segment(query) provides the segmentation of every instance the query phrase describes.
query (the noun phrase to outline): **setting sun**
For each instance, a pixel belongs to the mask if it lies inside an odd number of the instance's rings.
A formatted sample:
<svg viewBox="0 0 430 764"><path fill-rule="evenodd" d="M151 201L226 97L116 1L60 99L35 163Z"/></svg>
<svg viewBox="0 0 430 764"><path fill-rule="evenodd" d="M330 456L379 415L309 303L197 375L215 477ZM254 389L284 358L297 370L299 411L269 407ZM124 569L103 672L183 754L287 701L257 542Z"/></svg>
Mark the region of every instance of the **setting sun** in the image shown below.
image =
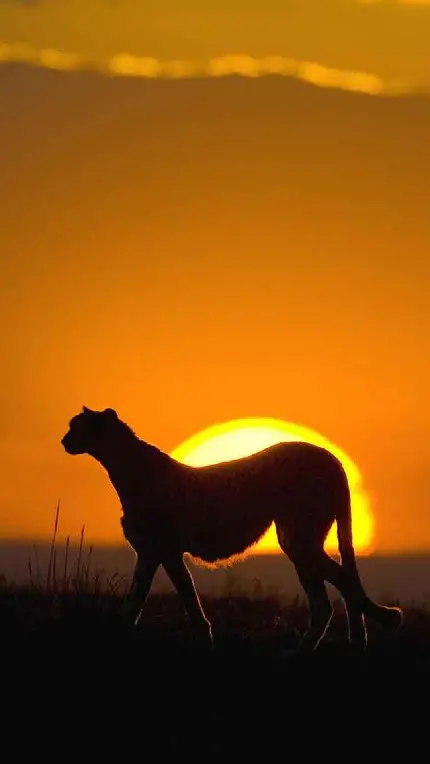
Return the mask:
<svg viewBox="0 0 430 764"><path fill-rule="evenodd" d="M324 447L340 459L347 474L352 500L352 523L355 548L357 553L365 554L370 552L374 536L374 519L370 506L369 499L364 490L360 472L356 464L341 449L313 430L292 423L270 418L245 418L214 425L198 433L178 446L170 455L184 464L197 467L231 460L250 455L277 443L285 441L303 441ZM252 551L256 553L272 553L280 551L273 525ZM331 529L326 544L326 551L334 553L338 550L335 524Z"/></svg>

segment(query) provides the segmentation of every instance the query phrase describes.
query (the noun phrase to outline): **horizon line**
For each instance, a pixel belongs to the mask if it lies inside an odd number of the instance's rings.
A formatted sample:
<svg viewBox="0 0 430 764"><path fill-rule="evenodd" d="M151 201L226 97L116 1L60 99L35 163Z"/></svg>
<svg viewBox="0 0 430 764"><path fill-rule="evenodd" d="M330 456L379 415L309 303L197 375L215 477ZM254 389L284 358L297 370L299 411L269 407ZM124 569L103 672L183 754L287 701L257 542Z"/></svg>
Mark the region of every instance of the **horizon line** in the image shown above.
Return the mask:
<svg viewBox="0 0 430 764"><path fill-rule="evenodd" d="M395 549L380 549L374 548L369 551L355 551L355 557L362 558L424 556L430 556L430 546L428 547L410 547ZM0 537L0 547L17 545L34 547L39 544L45 545L49 548L52 543L52 538L49 534L43 535L36 534L33 536L8 536ZM133 549L126 542L121 539L113 540L106 540L86 537L84 545L85 548L92 547L94 552L98 549L127 549L133 553ZM273 549L272 551L264 549L260 551L250 549L244 554L238 556L237 561L243 562L250 558L265 557L284 556L282 550ZM69 549L74 547L79 548L79 539L77 535L75 540L69 537ZM60 542L57 548L60 549L66 545L67 535ZM336 556L337 552L335 551L330 554ZM186 552L190 557L194 560L193 556Z"/></svg>

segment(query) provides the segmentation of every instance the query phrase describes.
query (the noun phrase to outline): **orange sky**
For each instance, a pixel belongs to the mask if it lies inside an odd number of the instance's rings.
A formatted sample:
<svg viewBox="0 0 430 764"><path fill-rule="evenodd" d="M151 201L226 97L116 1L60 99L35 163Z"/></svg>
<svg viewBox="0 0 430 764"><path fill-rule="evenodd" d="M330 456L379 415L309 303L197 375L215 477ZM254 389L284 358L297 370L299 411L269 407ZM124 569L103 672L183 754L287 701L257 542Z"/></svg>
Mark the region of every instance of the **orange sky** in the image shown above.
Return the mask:
<svg viewBox="0 0 430 764"><path fill-rule="evenodd" d="M142 437L169 451L190 435L216 422L247 416L267 416L293 421L320 432L347 452L359 465L377 517L379 550L430 546L429 413L428 409L430 316L428 308L430 233L430 102L427 97L389 98L328 90L287 78L163 81L105 77L94 73L64 74L26 66L0 65L0 136L0 229L2 233L0 296L1 401L0 438L0 531L2 536L42 534L50 531L57 498L62 497L61 533L77 534L84 521L90 537L119 540L118 506L102 470L88 458L67 458L59 445L70 418L84 403L95 408L114 406ZM350 63L367 72L367 61ZM312 55L293 51L295 59ZM341 67L341 60L321 63Z"/></svg>

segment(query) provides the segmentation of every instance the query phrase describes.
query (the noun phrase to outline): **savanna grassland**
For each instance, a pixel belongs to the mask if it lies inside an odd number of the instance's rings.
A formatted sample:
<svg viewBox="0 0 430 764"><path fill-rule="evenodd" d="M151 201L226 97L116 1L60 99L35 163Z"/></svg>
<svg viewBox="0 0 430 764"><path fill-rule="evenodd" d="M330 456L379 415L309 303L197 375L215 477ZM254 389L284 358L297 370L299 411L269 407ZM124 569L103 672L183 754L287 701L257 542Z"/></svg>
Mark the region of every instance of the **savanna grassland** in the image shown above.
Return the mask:
<svg viewBox="0 0 430 764"><path fill-rule="evenodd" d="M57 757L68 758L76 745L78 757L111 757L114 751L148 760L185 756L191 760L203 760L216 755L227 760L258 755L291 757L298 746L307 750L319 746L328 737L331 750L346 734L356 737L354 747L370 746L378 757L387 755L389 745L399 746L399 736L412 726L416 731L414 745L420 742L430 664L430 612L422 608L406 607L403 627L390 636L370 627L368 651L363 655L353 655L346 644L346 625L341 602L337 602L330 631L313 657L285 656L283 650L294 648L307 622L306 602L297 599L287 602L254 593L201 598L214 627L215 649L211 654L200 647L175 594L154 594L148 598L143 617L136 628L120 610L127 584L115 575L103 581L90 568L91 551L81 548L73 565L57 566L54 545L48 568L43 574L29 561L29 584L19 586L4 582L0 589L0 611L3 651L4 735L12 734L17 744L35 753L36 740Z"/></svg>

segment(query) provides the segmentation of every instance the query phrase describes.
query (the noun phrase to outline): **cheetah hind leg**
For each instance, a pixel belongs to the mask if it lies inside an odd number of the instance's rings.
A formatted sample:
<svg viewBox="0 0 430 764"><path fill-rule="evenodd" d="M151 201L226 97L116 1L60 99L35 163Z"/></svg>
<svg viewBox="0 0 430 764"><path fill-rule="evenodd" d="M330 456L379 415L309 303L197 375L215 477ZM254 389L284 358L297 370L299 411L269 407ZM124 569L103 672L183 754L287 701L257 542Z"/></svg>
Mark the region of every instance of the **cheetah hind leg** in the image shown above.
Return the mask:
<svg viewBox="0 0 430 764"><path fill-rule="evenodd" d="M318 646L328 630L333 614L333 609L326 590L324 578L320 568L315 561L310 562L296 562L294 563L301 584L306 594L309 608L309 619L308 626L297 648L297 653L312 653Z"/></svg>
<svg viewBox="0 0 430 764"><path fill-rule="evenodd" d="M282 550L294 565L301 585L307 597L309 610L309 620L307 628L294 654L312 653L318 646L328 630L333 614L333 608L326 590L325 581L319 546L314 544L310 550L307 539L303 542L299 534L286 534L280 524L276 523L278 541ZM285 654L291 654L290 650Z"/></svg>

